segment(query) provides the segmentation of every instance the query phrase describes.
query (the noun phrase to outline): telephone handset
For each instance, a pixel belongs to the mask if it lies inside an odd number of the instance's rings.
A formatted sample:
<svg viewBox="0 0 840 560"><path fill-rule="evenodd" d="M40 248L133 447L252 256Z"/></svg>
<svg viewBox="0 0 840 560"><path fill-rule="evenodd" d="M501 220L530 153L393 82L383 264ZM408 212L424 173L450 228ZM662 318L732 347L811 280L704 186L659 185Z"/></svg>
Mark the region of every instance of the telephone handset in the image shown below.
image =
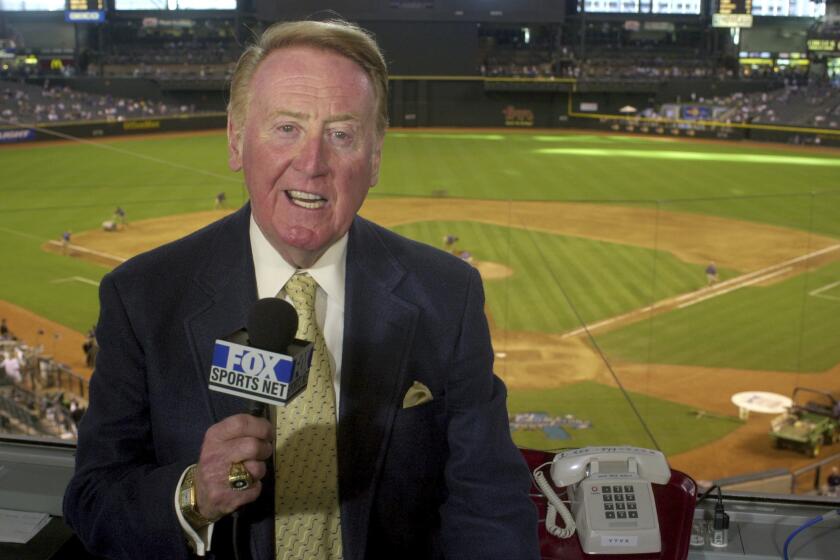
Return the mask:
<svg viewBox="0 0 840 560"><path fill-rule="evenodd" d="M570 538L577 529L582 550L588 554L627 554L660 552L662 547L657 514L651 483L667 484L672 475L664 455L659 451L627 446L612 447L589 447L561 452L554 457L550 471L552 482L557 486L567 487L568 497L572 504L572 515L549 484L540 468L534 471L535 482L549 502L546 518L546 531L560 538ZM564 527L557 527L556 518L558 512L563 519Z"/></svg>

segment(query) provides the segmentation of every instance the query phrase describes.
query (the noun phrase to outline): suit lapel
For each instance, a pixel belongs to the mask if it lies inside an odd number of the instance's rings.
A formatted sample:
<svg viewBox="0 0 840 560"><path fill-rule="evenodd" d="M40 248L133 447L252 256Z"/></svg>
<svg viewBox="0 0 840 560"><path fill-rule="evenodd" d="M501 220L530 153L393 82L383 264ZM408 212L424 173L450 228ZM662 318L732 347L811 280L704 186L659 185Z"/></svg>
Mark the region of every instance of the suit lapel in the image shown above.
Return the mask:
<svg viewBox="0 0 840 560"><path fill-rule="evenodd" d="M371 506L377 479L383 463L388 439L395 414L401 405L401 388L406 386L406 366L419 312L415 306L393 293L406 272L389 252L372 224L357 217L351 229L348 245L340 408L338 435L338 453L342 515L342 529L347 560L362 560L365 556Z"/></svg>
<svg viewBox="0 0 840 560"><path fill-rule="evenodd" d="M194 276L196 299L195 311L183 321L199 377L199 386L202 387L215 423L226 417L247 410L247 404L243 399L209 390L208 383L213 346L216 339L224 337L245 326L248 312L257 298L253 261L248 234L250 205L246 205L220 226L210 256Z"/></svg>

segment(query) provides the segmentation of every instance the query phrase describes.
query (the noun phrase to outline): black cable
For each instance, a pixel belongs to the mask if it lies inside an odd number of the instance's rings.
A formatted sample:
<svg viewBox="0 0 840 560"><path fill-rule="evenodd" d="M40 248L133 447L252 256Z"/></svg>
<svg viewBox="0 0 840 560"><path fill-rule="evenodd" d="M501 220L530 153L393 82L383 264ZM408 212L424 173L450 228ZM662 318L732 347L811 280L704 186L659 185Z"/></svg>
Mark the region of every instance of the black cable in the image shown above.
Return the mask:
<svg viewBox="0 0 840 560"><path fill-rule="evenodd" d="M582 327L592 345L597 352L637 419L656 449L661 452L662 450L652 432L640 413L625 387L624 387L606 355L594 337L585 321L565 289L564 290L563 284L556 275L552 267L548 267L548 271L555 281L569 307L574 314L578 322ZM544 254L541 244L536 242L533 238L533 230L523 223L522 226L528 234L533 244L543 261L547 263L552 262L551 256Z"/></svg>
<svg viewBox="0 0 840 560"><path fill-rule="evenodd" d="M712 523L711 542L712 546L723 548L728 545L728 531L730 524L729 516L725 511L722 490L719 485L713 485L697 498L695 505L699 505L716 490L717 492L717 502L714 508Z"/></svg>
<svg viewBox="0 0 840 560"><path fill-rule="evenodd" d="M720 503L722 500L722 495L721 488L717 485L713 485L704 492L704 493L699 496L696 501L696 505L698 505L710 495L714 490L718 490L718 499Z"/></svg>
<svg viewBox="0 0 840 560"><path fill-rule="evenodd" d="M232 521L232 532L234 560L241 560L250 557L241 555L240 547L242 539L240 533L240 515L243 508L248 506L243 507L231 513ZM248 414L258 417L268 418L268 409L265 403L254 401L250 401L248 409ZM296 330L297 326L296 321L294 327Z"/></svg>
<svg viewBox="0 0 840 560"><path fill-rule="evenodd" d="M232 528L233 550L234 560L241 560L243 556L240 556L240 541L239 526L240 510L237 510L232 513Z"/></svg>

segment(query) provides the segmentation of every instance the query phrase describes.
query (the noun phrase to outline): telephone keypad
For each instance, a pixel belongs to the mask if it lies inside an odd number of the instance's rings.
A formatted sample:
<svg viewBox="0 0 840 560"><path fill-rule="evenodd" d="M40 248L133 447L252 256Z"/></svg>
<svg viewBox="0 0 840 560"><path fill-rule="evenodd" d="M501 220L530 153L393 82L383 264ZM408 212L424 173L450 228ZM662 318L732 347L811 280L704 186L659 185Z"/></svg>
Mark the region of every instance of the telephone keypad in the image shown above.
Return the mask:
<svg viewBox="0 0 840 560"><path fill-rule="evenodd" d="M606 519L638 519L639 516L634 486L630 485L604 485L601 486L604 514Z"/></svg>

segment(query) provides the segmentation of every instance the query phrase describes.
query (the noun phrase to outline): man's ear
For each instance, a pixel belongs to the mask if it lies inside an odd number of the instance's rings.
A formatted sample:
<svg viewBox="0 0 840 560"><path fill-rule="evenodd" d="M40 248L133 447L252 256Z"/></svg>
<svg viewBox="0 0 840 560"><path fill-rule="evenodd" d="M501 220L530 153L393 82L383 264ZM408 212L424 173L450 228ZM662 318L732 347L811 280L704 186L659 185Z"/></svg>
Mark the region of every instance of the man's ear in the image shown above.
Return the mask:
<svg viewBox="0 0 840 560"><path fill-rule="evenodd" d="M229 155L228 163L231 170L234 171L238 171L242 169L242 142L241 133L235 125L230 115L228 115L227 128L228 151Z"/></svg>
<svg viewBox="0 0 840 560"><path fill-rule="evenodd" d="M370 188L374 187L378 183L381 160L381 153L384 140L384 132L381 136L377 134L377 137L374 141L373 151L371 157L371 167Z"/></svg>

